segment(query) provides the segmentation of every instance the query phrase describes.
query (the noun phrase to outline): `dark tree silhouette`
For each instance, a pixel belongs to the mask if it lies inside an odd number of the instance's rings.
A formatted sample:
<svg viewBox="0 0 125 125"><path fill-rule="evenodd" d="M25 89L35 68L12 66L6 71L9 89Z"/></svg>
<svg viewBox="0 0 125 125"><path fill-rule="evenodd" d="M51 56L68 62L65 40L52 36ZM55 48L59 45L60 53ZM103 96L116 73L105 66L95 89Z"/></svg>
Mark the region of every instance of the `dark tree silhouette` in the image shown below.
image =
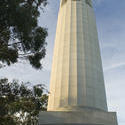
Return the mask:
<svg viewBox="0 0 125 125"><path fill-rule="evenodd" d="M40 9L44 9L44 8L47 4L47 0L0 0L0 61L2 61L2 63L6 63L9 65L18 61L18 58L28 59L31 65L36 68L41 68L41 65L40 60L45 57L46 51L46 43L45 41L48 34L47 33L47 29L42 27L38 26L38 18L40 15Z"/></svg>
<svg viewBox="0 0 125 125"><path fill-rule="evenodd" d="M19 83L19 82L15 80L12 82L8 82L8 79L1 79L0 82L0 125L37 125L38 123L38 115L40 111L45 111L47 106L48 99L48 95L43 85L41 84L36 85L32 87L31 88L31 84L23 83Z"/></svg>

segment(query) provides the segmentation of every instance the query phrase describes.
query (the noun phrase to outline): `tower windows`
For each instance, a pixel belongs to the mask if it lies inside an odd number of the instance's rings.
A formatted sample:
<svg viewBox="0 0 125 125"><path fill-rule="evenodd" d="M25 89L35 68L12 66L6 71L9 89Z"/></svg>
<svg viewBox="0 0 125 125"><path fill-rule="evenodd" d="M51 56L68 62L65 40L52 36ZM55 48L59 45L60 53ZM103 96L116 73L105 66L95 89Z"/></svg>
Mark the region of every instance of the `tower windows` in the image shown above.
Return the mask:
<svg viewBox="0 0 125 125"><path fill-rule="evenodd" d="M90 0L85 0L86 4L88 4L91 8L92 6L92 1ZM62 5L66 4L67 0L62 0L61 6L64 6ZM82 1L80 0L71 0L74 1Z"/></svg>
<svg viewBox="0 0 125 125"><path fill-rule="evenodd" d="M67 1L68 0L62 0L61 6L63 6Z"/></svg>
<svg viewBox="0 0 125 125"><path fill-rule="evenodd" d="M92 6L92 1L90 0L85 0L86 4L88 4L91 8Z"/></svg>
<svg viewBox="0 0 125 125"><path fill-rule="evenodd" d="M63 6L67 1L68 0L62 0L61 6ZM71 0L74 1L82 1L80 0Z"/></svg>

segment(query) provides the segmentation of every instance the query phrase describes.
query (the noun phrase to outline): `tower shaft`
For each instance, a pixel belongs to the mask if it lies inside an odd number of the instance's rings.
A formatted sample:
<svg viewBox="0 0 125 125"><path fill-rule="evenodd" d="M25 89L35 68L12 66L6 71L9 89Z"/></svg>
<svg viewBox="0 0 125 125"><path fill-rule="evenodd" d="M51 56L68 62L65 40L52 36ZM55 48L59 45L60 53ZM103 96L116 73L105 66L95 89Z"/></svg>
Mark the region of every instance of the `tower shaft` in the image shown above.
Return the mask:
<svg viewBox="0 0 125 125"><path fill-rule="evenodd" d="M50 84L50 93L48 105L48 111L52 111L73 110L80 110L85 107L88 108L99 109L107 111L107 106L103 74L99 45L95 18L92 5L91 0L62 0L60 4L60 8L58 16L57 28L56 35L54 51L52 68Z"/></svg>

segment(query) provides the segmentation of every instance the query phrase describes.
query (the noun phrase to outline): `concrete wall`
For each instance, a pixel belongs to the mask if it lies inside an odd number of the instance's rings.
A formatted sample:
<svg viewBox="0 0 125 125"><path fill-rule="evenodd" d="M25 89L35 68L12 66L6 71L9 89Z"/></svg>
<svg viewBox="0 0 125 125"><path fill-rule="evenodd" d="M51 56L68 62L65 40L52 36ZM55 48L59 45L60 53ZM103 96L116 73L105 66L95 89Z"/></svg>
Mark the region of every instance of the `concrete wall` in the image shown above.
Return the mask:
<svg viewBox="0 0 125 125"><path fill-rule="evenodd" d="M70 111L72 112L56 112L58 111L54 112L41 112L39 116L39 121L40 125L45 125L43 124L50 125L118 125L117 122L116 113L112 112L104 112L96 110L83 110L85 111L76 112Z"/></svg>
<svg viewBox="0 0 125 125"><path fill-rule="evenodd" d="M52 71L51 73L50 92L48 108L48 111L56 111L62 109L66 110L68 106L69 107L88 107L101 109L107 111L107 107L105 90L104 83L102 65L100 54L100 52L97 31L95 18L92 6L91 5L91 1L87 0L62 0L60 6L60 8L58 18L56 36L55 41L55 45L53 57Z"/></svg>

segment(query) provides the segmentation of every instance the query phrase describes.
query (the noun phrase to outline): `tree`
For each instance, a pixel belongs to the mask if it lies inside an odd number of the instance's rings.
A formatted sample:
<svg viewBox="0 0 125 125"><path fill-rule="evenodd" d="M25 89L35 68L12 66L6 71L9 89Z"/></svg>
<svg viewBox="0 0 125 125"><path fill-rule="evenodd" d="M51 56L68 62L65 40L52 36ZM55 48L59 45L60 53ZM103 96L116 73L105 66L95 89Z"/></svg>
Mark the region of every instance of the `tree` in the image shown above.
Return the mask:
<svg viewBox="0 0 125 125"><path fill-rule="evenodd" d="M14 82L8 82L8 79L1 79L0 82L0 124L3 125L37 125L38 123L38 115L41 110L44 111L46 110L47 104L48 96L43 85L39 84L35 86L31 87L32 86L28 83L23 83L19 84L19 82L15 80L12 81Z"/></svg>
<svg viewBox="0 0 125 125"><path fill-rule="evenodd" d="M45 41L48 34L46 28L41 28L43 27L38 26L38 18L40 15L40 8L43 9L47 4L47 0L0 0L0 61L2 61L2 63L7 63L7 65L9 65L17 62L19 58L22 59L28 59L31 65L36 68L41 68L41 65L40 60L45 57L46 51L46 43Z"/></svg>

